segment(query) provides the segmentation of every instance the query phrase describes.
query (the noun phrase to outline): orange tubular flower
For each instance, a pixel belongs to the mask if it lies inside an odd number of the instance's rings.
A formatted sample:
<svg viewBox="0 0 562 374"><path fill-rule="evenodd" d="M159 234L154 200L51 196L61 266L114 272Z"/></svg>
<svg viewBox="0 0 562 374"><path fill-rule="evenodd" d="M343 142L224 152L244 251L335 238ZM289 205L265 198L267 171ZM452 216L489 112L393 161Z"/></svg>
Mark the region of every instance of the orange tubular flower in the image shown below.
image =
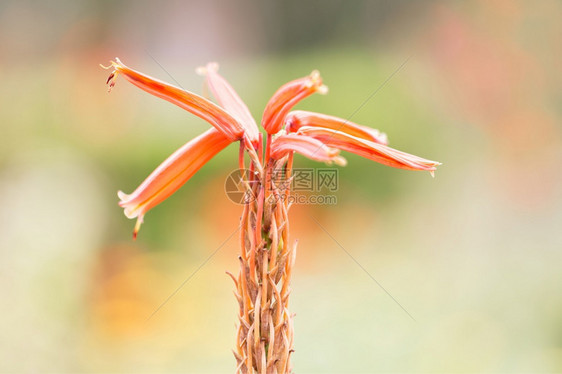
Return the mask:
<svg viewBox="0 0 562 374"><path fill-rule="evenodd" d="M309 76L289 82L278 89L269 101L265 109L262 120L262 125L268 134L275 134L280 131L284 123L285 118L287 114L296 103L316 92L323 94L327 93L328 89L322 82L319 72L315 70Z"/></svg>
<svg viewBox="0 0 562 374"><path fill-rule="evenodd" d="M286 132L297 132L302 126L308 126L326 128L346 133L362 139L369 140L381 144L388 145L388 139L386 134L372 128L354 123L344 119L328 115L306 111L292 111L287 116L286 121Z"/></svg>
<svg viewBox="0 0 562 374"><path fill-rule="evenodd" d="M223 108L235 117L242 125L249 140L256 148L259 141L259 131L255 121L248 108L233 88L218 72L219 67L217 63L210 63L205 66L197 69L198 73L206 76L206 82L215 97Z"/></svg>
<svg viewBox="0 0 562 374"><path fill-rule="evenodd" d="M132 193L128 195L119 190L118 195L121 200L119 205L124 208L125 215L129 218L137 218L133 236L136 237L144 216L146 212L166 199L184 184L188 180L206 163L219 152L231 143L229 139L214 128L209 130L185 144L170 156L150 174L146 180Z"/></svg>
<svg viewBox="0 0 562 374"><path fill-rule="evenodd" d="M343 132L331 129L306 126L299 129L299 133L320 140L322 143L332 147L351 152L380 163L392 167L410 170L416 170L429 171L432 175L436 168L440 164L439 162L427 160L389 147L385 145L353 136Z"/></svg>
<svg viewBox="0 0 562 374"><path fill-rule="evenodd" d="M279 159L292 152L296 152L316 161L325 162L329 163L333 162L343 167L346 163L345 159L339 155L339 150L328 147L320 141L312 137L298 134L289 134L287 135L281 135L275 138L274 139L271 146L271 157L274 159Z"/></svg>
<svg viewBox="0 0 562 374"><path fill-rule="evenodd" d="M244 129L237 119L222 108L208 100L198 95L171 85L143 74L127 67L117 57L115 62L111 60L111 65L114 69L107 81L109 85L109 91L115 84L115 79L118 74L122 74L127 80L136 86L153 95L168 101L190 112L207 121L228 138L233 141L241 139L244 134Z"/></svg>

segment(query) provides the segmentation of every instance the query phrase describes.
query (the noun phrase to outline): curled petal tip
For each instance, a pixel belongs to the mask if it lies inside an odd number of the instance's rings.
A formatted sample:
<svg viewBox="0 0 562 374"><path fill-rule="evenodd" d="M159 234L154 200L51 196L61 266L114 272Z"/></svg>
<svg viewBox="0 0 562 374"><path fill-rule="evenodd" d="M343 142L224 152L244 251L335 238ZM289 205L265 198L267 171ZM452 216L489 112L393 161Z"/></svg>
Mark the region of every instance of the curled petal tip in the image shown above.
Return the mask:
<svg viewBox="0 0 562 374"><path fill-rule="evenodd" d="M196 68L196 73L199 75L204 76L208 74L210 72L218 72L219 68L219 64L216 62L211 62L204 66L200 66Z"/></svg>
<svg viewBox="0 0 562 374"><path fill-rule="evenodd" d="M130 195L125 193L121 190L117 192L118 197L120 200L118 204L119 206L124 208L127 207L129 199L130 199ZM126 213L129 211L132 211L131 207L128 207L128 210L126 210L125 215L130 218L130 214Z"/></svg>
<svg viewBox="0 0 562 374"><path fill-rule="evenodd" d="M328 92L328 86L324 85L319 71L317 70L313 70L309 76L309 82L308 80L307 84L309 87L314 89L317 93L322 94L327 94Z"/></svg>
<svg viewBox="0 0 562 374"><path fill-rule="evenodd" d="M120 190L117 193L117 195L121 201L127 200L129 196L129 195Z"/></svg>
<svg viewBox="0 0 562 374"><path fill-rule="evenodd" d="M430 171L430 176L431 174L432 178L435 178L435 172L434 171Z"/></svg>
<svg viewBox="0 0 562 374"><path fill-rule="evenodd" d="M387 144L389 144L388 139L388 137L386 133L382 133L382 131L379 136L379 137L381 144L389 145Z"/></svg>
<svg viewBox="0 0 562 374"><path fill-rule="evenodd" d="M207 70L210 71L214 72L218 72L219 68L219 64L216 62L211 62L207 64Z"/></svg>
<svg viewBox="0 0 562 374"><path fill-rule="evenodd" d="M309 74L310 83L315 86L320 86L322 83L322 79L319 71L318 70L314 70Z"/></svg>
<svg viewBox="0 0 562 374"><path fill-rule="evenodd" d="M342 167L347 165L347 160L342 156L336 156L333 160L335 164Z"/></svg>
<svg viewBox="0 0 562 374"><path fill-rule="evenodd" d="M324 84L322 84L322 76L321 78L320 73L317 69L312 71L309 76L310 80L310 87L313 87L316 91L318 93L321 95L326 95L328 92L328 88L329 87Z"/></svg>
<svg viewBox="0 0 562 374"><path fill-rule="evenodd" d="M104 69L107 70L111 69L113 68L114 70L118 68L121 65L123 65L119 58L117 57L116 56L115 61L111 60L110 61L110 65L106 66L100 63L99 66Z"/></svg>
<svg viewBox="0 0 562 374"><path fill-rule="evenodd" d="M118 204L120 207L124 208L124 213L127 218L131 219L139 216L139 208L138 204L131 204L129 200L131 199L131 195L125 193L121 191L118 191L118 196L120 200Z"/></svg>
<svg viewBox="0 0 562 374"><path fill-rule="evenodd" d="M322 95L326 95L329 91L328 87L326 85L322 84L317 88L316 92Z"/></svg>

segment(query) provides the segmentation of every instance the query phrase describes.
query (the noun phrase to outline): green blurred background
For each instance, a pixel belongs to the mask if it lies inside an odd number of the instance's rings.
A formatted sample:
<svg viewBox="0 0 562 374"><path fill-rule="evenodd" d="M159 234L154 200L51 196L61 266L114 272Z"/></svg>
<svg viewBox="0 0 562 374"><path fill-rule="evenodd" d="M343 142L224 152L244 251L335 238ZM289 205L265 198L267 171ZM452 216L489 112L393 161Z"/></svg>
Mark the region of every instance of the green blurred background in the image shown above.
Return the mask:
<svg viewBox="0 0 562 374"><path fill-rule="evenodd" d="M391 169L348 154L349 165L341 169L337 206L295 206L291 212L292 238L300 240L292 296L296 335L295 370L302 373L427 372L562 372L562 139L562 3L558 1L385 2L371 1L111 1L1 1L0 6L0 372L232 372L237 307L226 271L237 272L237 239L233 237L149 319L152 313L236 230L241 208L228 200L223 191L225 176L237 166L237 147L231 146L208 164L176 194L149 213L136 243L131 240L133 224L117 205L116 190L132 191L158 164L183 143L208 128L208 124L170 104L146 94L120 79L110 95L105 91L108 72L98 67L118 55L129 66L168 81L177 80L184 88L201 93L203 80L193 70L209 61L219 61L222 71L258 119L270 95L283 83L318 68L331 91L327 96L311 97L297 107L347 118L410 57L402 69L353 116L353 121L384 130L395 148L443 162L434 180L426 173ZM310 217L314 217L416 320L412 320ZM315 166L298 156L296 166Z"/></svg>

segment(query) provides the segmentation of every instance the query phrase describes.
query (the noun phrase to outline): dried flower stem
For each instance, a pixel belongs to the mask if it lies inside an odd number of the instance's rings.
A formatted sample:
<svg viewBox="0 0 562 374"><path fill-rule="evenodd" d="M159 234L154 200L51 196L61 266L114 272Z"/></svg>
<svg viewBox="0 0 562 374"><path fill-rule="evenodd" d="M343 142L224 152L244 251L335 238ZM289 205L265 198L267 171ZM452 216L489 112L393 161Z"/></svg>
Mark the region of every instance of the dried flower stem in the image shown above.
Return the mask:
<svg viewBox="0 0 562 374"><path fill-rule="evenodd" d="M289 286L296 253L296 243L292 246L288 246L288 233L289 227L287 213L289 208L286 197L290 183L272 183L271 176L280 173L288 177L292 163L292 156L273 162L266 151L265 159L267 163L263 174L254 173L255 165L251 161L249 173L243 173L244 184L249 189L247 195L256 197L245 204L241 219L241 239L240 272L237 278L233 277L236 288L235 294L240 306L235 356L238 363L237 373L291 373L290 356L293 351L293 329L292 316L288 308L290 290Z"/></svg>

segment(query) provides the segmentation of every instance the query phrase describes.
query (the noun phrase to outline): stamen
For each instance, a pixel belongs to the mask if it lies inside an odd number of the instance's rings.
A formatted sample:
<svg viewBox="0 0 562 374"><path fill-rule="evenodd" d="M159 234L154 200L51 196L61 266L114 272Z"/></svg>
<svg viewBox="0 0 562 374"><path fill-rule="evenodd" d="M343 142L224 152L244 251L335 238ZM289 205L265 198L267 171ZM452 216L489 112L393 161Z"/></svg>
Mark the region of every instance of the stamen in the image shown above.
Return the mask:
<svg viewBox="0 0 562 374"><path fill-rule="evenodd" d="M112 68L114 69L109 76L106 82L108 86L108 94L112 89L115 85L115 80L119 72L117 68L120 62L118 58L115 59L119 62L110 61L110 65L109 66L105 66L101 64L99 64L100 67L106 70L108 70Z"/></svg>
<svg viewBox="0 0 562 374"><path fill-rule="evenodd" d="M315 87L317 93L324 95L328 93L328 88L326 85L322 84L322 79L318 70L313 70L309 76L310 80L310 86L308 87Z"/></svg>
<svg viewBox="0 0 562 374"><path fill-rule="evenodd" d="M108 83L108 93L110 93L113 88L114 87L116 82L116 78L118 74L118 71L116 70L111 73L106 82L107 85Z"/></svg>
<svg viewBox="0 0 562 374"><path fill-rule="evenodd" d="M136 240L138 235L138 233L143 222L143 215L139 215L136 222L133 233L133 240Z"/></svg>
<svg viewBox="0 0 562 374"><path fill-rule="evenodd" d="M115 76L115 72L116 71L112 72L106 81L106 84L110 84L109 83Z"/></svg>

